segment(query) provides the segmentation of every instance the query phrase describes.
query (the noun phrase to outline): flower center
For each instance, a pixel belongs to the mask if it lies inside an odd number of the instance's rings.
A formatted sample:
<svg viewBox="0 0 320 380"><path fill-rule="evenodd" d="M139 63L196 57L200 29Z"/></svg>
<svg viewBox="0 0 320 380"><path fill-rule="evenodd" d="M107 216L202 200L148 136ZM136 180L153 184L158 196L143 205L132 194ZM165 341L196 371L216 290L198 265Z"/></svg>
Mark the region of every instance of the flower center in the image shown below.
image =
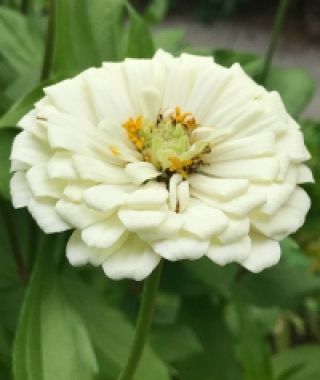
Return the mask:
<svg viewBox="0 0 320 380"><path fill-rule="evenodd" d="M159 113L155 123L141 116L128 119L123 125L127 132L128 138L135 146L137 150L141 153L144 160L153 164L162 174L158 179L167 182L174 173L179 173L184 179L197 170L199 166L205 163L203 156L211 151L208 142L204 140L196 141L192 132L199 126L192 114L188 112L184 113L178 106L174 110L170 110L164 113Z"/></svg>

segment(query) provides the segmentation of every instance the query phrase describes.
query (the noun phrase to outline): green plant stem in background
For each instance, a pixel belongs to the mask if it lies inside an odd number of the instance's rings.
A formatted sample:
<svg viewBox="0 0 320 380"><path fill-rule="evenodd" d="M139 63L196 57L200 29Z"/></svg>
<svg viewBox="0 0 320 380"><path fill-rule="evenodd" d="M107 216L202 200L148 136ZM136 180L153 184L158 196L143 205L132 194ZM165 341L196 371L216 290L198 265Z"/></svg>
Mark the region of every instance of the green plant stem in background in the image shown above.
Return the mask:
<svg viewBox="0 0 320 380"><path fill-rule="evenodd" d="M268 76L274 54L278 44L279 38L283 28L284 23L290 2L290 0L279 0L279 3L275 18L274 24L273 25L271 38L270 42L264 61L264 63L259 80L260 84L264 84Z"/></svg>
<svg viewBox="0 0 320 380"><path fill-rule="evenodd" d="M21 0L21 11L23 14L27 14L29 10L30 2L30 0Z"/></svg>
<svg viewBox="0 0 320 380"><path fill-rule="evenodd" d="M127 363L117 380L132 380L142 355L151 323L158 289L160 281L162 266L162 262L160 262L158 266L145 281L144 285L143 294L141 305L136 326L135 334L131 351Z"/></svg>
<svg viewBox="0 0 320 380"><path fill-rule="evenodd" d="M49 78L51 72L52 66L52 61L54 45L54 25L55 19L54 21L55 15L55 0L49 0L49 7L48 24L46 42L45 47L45 51L43 61L42 71L41 76L41 80L45 80Z"/></svg>

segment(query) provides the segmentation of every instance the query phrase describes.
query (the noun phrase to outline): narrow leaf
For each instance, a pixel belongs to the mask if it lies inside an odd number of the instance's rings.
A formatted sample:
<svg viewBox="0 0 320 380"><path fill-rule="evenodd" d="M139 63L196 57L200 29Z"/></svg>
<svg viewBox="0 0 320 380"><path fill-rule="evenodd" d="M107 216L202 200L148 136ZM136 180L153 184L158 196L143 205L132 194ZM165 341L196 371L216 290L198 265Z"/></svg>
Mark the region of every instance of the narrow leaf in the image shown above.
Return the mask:
<svg viewBox="0 0 320 380"><path fill-rule="evenodd" d="M135 9L128 4L128 9L130 20L130 25L128 34L127 51L126 56L132 58L151 58L154 53L154 46L151 34L147 25L143 18L134 10Z"/></svg>

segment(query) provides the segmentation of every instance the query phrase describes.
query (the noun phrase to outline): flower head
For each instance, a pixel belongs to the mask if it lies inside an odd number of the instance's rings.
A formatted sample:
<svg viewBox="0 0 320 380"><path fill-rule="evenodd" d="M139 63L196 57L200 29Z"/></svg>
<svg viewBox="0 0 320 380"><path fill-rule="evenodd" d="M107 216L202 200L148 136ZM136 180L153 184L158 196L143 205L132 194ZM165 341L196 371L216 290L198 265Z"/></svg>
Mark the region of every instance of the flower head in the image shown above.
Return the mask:
<svg viewBox="0 0 320 380"><path fill-rule="evenodd" d="M48 233L74 229L67 246L67 257L73 265L87 264L101 265L108 276L117 279L126 277L140 280L148 276L162 257L169 260L196 259L205 255L220 265L236 261L255 273L278 262L280 255L279 240L294 232L302 225L310 205L309 198L299 184L313 181L311 171L302 163L309 158L299 126L287 113L277 92L268 92L249 78L238 64L225 68L215 64L211 58L183 54L178 59L159 50L153 59L128 59L120 63L105 63L100 69L92 68L73 78L45 88L45 95L19 123L22 131L15 139L11 154L13 177L10 185L14 207L27 207L42 229Z"/></svg>

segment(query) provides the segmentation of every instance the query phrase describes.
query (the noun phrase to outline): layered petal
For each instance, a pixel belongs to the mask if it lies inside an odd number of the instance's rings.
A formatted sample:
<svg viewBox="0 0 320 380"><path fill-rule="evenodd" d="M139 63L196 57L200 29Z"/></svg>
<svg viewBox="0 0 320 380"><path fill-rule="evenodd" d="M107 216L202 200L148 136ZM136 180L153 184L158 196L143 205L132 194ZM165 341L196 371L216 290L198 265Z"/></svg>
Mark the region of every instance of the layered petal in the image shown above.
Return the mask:
<svg viewBox="0 0 320 380"><path fill-rule="evenodd" d="M107 276L113 279L131 278L139 281L149 276L150 274L158 264L160 260L160 256L156 254L148 244L139 239L137 235L131 234L124 244L112 255L107 258L103 263L103 269Z"/></svg>

